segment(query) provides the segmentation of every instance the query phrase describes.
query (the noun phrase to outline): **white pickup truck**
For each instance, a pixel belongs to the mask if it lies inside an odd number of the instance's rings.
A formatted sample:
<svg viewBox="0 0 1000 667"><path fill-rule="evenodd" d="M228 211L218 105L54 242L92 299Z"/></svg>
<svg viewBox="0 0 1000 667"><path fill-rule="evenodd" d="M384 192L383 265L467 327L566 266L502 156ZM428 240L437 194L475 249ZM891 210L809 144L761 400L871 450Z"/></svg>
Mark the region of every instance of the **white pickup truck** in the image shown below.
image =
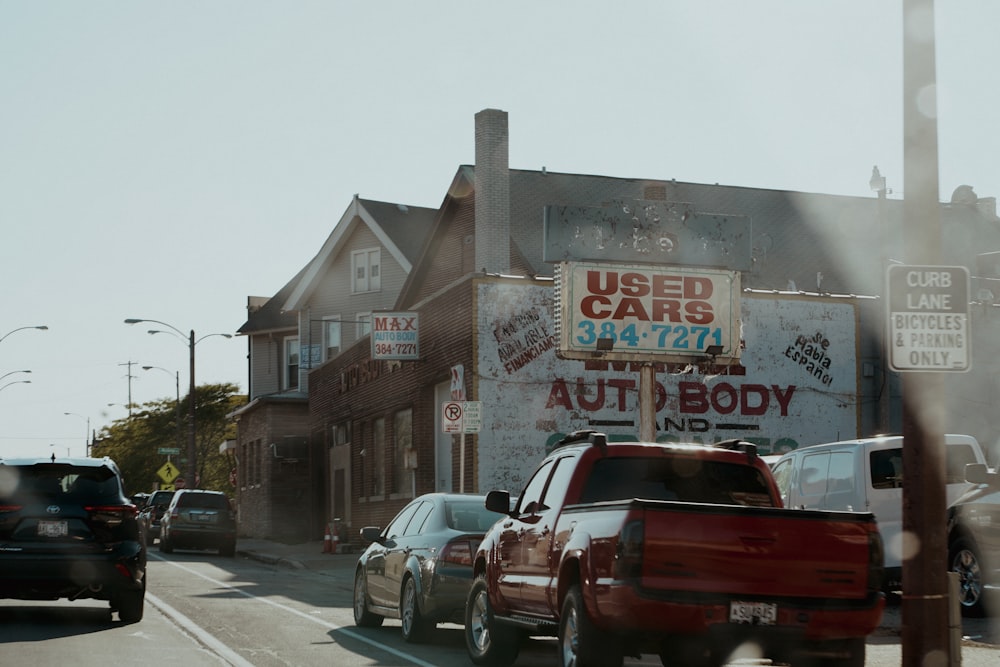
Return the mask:
<svg viewBox="0 0 1000 667"><path fill-rule="evenodd" d="M785 454L771 465L785 507L870 512L875 515L885 547L886 590L897 590L902 582L902 436L879 436L802 447ZM969 435L945 434L946 452L946 503L950 505L971 486L965 479L965 464L986 462L982 448L975 438Z"/></svg>

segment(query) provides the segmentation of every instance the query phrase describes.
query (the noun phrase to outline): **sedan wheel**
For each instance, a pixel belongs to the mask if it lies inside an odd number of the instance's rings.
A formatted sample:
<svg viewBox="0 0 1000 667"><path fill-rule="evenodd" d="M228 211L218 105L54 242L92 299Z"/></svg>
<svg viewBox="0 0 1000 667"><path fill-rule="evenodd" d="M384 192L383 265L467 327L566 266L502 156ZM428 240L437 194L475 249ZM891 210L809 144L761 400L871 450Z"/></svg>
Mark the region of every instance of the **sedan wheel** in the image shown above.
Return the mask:
<svg viewBox="0 0 1000 667"><path fill-rule="evenodd" d="M414 577L408 576L405 581L400 603L400 614L402 635L405 641L412 643L419 643L425 640L431 626L423 619L420 611L416 583Z"/></svg>
<svg viewBox="0 0 1000 667"><path fill-rule="evenodd" d="M370 612L367 607L367 590L366 579L363 571L360 567L356 572L354 586L354 616L355 624L359 627L378 627L382 625L384 620L382 616Z"/></svg>

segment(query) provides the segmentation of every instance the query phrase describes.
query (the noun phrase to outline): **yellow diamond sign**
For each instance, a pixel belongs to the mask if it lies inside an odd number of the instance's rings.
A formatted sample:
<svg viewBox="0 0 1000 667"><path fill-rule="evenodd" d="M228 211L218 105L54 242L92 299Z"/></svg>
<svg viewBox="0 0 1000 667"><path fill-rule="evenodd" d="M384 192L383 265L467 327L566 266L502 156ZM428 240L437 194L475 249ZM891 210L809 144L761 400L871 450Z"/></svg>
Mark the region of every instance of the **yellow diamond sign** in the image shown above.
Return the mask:
<svg viewBox="0 0 1000 667"><path fill-rule="evenodd" d="M157 474L165 483L170 484L177 478L180 473L177 467L168 461L157 471Z"/></svg>

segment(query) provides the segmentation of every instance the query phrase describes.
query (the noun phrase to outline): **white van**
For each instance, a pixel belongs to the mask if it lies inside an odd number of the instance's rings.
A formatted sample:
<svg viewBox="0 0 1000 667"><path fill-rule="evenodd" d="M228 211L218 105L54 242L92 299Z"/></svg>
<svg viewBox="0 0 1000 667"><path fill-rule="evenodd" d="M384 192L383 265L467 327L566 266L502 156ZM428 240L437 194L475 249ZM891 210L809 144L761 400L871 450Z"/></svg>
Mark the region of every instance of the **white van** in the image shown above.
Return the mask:
<svg viewBox="0 0 1000 667"><path fill-rule="evenodd" d="M902 436L881 436L869 438L834 442L802 447L785 454L771 466L785 506L791 508L818 509L871 512L875 515L885 546L886 587L894 591L902 581ZM973 436L946 434L946 502L949 506L971 485L965 479L965 464L986 462L981 446Z"/></svg>

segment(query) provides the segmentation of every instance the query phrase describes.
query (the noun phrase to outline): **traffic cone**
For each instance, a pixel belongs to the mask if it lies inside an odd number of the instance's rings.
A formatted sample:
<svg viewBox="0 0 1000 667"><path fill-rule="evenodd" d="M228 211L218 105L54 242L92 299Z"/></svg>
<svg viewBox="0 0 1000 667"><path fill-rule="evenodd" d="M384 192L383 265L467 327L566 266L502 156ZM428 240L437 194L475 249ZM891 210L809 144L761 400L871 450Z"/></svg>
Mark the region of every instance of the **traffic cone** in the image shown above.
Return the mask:
<svg viewBox="0 0 1000 667"><path fill-rule="evenodd" d="M339 526L338 522L334 522L332 531L331 536L331 553L337 553L339 545L340 539L339 530Z"/></svg>
<svg viewBox="0 0 1000 667"><path fill-rule="evenodd" d="M323 546L322 553L333 553L332 547L332 543L329 525L329 523L327 527L325 533Z"/></svg>

